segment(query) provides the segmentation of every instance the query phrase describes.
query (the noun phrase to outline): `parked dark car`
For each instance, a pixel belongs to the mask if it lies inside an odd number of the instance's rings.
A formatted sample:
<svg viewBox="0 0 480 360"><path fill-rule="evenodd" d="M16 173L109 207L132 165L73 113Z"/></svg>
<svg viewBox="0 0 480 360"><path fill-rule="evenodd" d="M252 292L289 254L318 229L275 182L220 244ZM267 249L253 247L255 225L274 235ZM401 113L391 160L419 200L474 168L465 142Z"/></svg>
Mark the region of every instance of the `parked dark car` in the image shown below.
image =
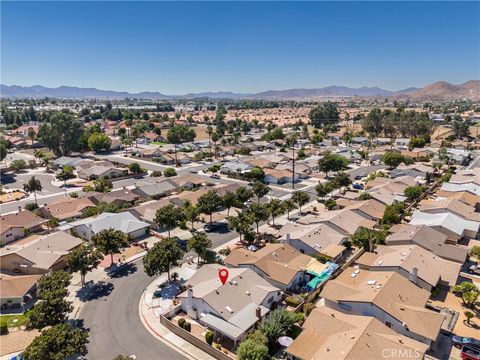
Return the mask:
<svg viewBox="0 0 480 360"><path fill-rule="evenodd" d="M453 335L452 339L454 346L460 348L464 345L470 345L475 346L480 348L480 340L470 337L454 336Z"/></svg>
<svg viewBox="0 0 480 360"><path fill-rule="evenodd" d="M228 226L226 223L212 222L214 223L209 223L204 226L205 233L206 232L227 232L228 230Z"/></svg>

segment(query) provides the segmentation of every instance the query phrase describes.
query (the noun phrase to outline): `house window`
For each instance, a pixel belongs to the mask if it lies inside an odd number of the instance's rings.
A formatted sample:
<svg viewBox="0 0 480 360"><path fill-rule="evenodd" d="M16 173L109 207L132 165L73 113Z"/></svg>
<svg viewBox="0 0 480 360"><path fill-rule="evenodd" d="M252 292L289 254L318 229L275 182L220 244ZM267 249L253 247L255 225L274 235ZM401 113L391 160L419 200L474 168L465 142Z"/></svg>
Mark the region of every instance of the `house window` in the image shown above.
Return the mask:
<svg viewBox="0 0 480 360"><path fill-rule="evenodd" d="M273 301L274 297L272 295L267 301L268 305L269 304Z"/></svg>
<svg viewBox="0 0 480 360"><path fill-rule="evenodd" d="M392 328L392 323L391 323L387 321L385 322L387 323L385 323L387 327Z"/></svg>

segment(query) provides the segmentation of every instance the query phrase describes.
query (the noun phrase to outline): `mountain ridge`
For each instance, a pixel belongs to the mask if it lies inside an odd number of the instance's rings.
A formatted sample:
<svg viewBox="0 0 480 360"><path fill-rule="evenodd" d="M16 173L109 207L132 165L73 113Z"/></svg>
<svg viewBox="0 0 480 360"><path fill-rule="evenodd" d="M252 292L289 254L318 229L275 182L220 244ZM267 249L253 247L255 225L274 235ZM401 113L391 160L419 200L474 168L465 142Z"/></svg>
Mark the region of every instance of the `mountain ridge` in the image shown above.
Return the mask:
<svg viewBox="0 0 480 360"><path fill-rule="evenodd" d="M281 90L270 90L254 93L238 93L225 91L192 93L181 95L167 95L159 92L151 91L132 93L125 91L104 90L91 87L87 88L67 86L63 85L55 88L51 88L40 85L27 86L9 85L0 84L0 98L42 98L46 97L61 98L77 98L81 99L92 98L117 99L132 98L166 100L202 98L223 99L286 100L315 100L327 98L364 97L386 97L412 99L437 99L442 100L464 98L480 98L480 80L471 80L464 83L456 85L443 81L439 81L420 88L412 87L396 91L386 90L379 87L367 87L353 88L335 85L319 88L297 88Z"/></svg>

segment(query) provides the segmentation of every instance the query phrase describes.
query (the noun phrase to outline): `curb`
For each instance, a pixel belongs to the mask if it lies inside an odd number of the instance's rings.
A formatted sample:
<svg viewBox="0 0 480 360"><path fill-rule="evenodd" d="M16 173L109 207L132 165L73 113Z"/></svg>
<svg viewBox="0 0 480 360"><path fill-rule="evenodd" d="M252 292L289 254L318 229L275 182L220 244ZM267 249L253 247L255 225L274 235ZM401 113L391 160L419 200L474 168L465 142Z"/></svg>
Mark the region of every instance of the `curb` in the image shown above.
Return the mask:
<svg viewBox="0 0 480 360"><path fill-rule="evenodd" d="M163 335L158 333L148 321L145 316L143 310L142 301L144 300L145 292L141 296L139 304L139 313L141 320L142 323L152 335L152 337L154 333L156 338L160 341L174 350L188 358L192 360L201 360L184 351L183 349L165 338Z"/></svg>

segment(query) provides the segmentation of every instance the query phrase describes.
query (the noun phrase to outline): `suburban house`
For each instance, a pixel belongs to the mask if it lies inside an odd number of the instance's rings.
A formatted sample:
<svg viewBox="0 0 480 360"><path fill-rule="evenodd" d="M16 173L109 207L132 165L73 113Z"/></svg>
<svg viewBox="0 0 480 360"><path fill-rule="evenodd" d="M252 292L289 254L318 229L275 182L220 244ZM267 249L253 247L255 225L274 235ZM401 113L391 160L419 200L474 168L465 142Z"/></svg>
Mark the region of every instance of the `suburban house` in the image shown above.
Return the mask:
<svg viewBox="0 0 480 360"><path fill-rule="evenodd" d="M441 188L442 191L454 192L458 192L465 191L470 193L474 195L480 196L480 185L478 185L474 182L462 183L452 183L448 182L443 184Z"/></svg>
<svg viewBox="0 0 480 360"><path fill-rule="evenodd" d="M142 180L135 183L135 188L131 191L134 193L145 199L150 198L158 198L163 197L169 195L178 189L178 186L172 181L167 179L162 181L152 181Z"/></svg>
<svg viewBox="0 0 480 360"><path fill-rule="evenodd" d="M160 148L161 147L157 147L155 148L138 148L132 149L131 154L132 156L140 158L151 159L156 159L165 160L164 154L163 153Z"/></svg>
<svg viewBox="0 0 480 360"><path fill-rule="evenodd" d="M255 252L245 249L233 249L229 255L224 260L225 264L231 267L250 268L260 276L268 281L273 286L280 288L284 291L299 292L306 287L306 285L311 279L315 277L315 273L319 274L324 270L326 266L320 263L316 259L304 254L287 244L268 244Z"/></svg>
<svg viewBox="0 0 480 360"><path fill-rule="evenodd" d="M450 213L459 216L464 219L474 221L480 222L480 213L475 211L475 208L464 203L458 200L454 199L433 200L429 199L430 200L422 200L419 204L419 211L435 214Z"/></svg>
<svg viewBox="0 0 480 360"><path fill-rule="evenodd" d="M386 208L385 204L382 203L374 199L370 199L365 201L355 201L355 203L349 204L346 208L363 217L366 219L373 221L378 221L382 219Z"/></svg>
<svg viewBox="0 0 480 360"><path fill-rule="evenodd" d="M429 346L437 340L444 318L442 314L429 310L425 306L430 296L429 292L417 286L398 273L390 271L368 271L357 268L349 267L336 278L327 282L320 295L325 299L325 305L329 307L348 314L374 317L396 332L426 344Z"/></svg>
<svg viewBox="0 0 480 360"><path fill-rule="evenodd" d="M448 241L455 244L459 240L463 238L472 239L476 238L480 226L480 222L467 220L457 215L450 213L437 213L433 214L416 210L412 213L410 224L413 225L428 225L443 233L447 236Z"/></svg>
<svg viewBox="0 0 480 360"><path fill-rule="evenodd" d="M207 183L209 183L209 179L205 177L199 175L193 174L188 174L188 175L173 177L169 179L172 183L176 184L177 188L182 189L187 189L191 190L199 187Z"/></svg>
<svg viewBox="0 0 480 360"><path fill-rule="evenodd" d="M178 296L181 302L181 309L191 318L195 319L207 328L215 332L215 337L222 336L230 339L235 343L241 341L249 332L253 331L255 326L271 309L275 309L282 299L281 291L267 282L250 269L242 268L235 268L229 269L229 279L223 286L217 275L222 266L215 264L209 264L202 267L186 282L187 290Z"/></svg>
<svg viewBox="0 0 480 360"><path fill-rule="evenodd" d="M417 245L400 245L392 246L378 245L373 252L366 252L355 262L363 269L374 271L393 271L397 272L415 284L430 292L438 286L449 288L455 285L462 265L461 263L451 261L443 259L432 252Z"/></svg>
<svg viewBox="0 0 480 360"><path fill-rule="evenodd" d="M168 199L161 199L159 200L155 200L144 203L140 205L129 210L135 217L152 225L156 227L155 220L157 210L171 203Z"/></svg>
<svg viewBox="0 0 480 360"><path fill-rule="evenodd" d="M36 275L12 276L1 274L0 277L0 309L3 311L9 309L20 309L26 304L32 301L35 297L37 282L40 276Z"/></svg>
<svg viewBox="0 0 480 360"><path fill-rule="evenodd" d="M97 205L100 203L104 203L111 204L121 207L127 205L133 205L137 201L141 200L141 195L138 194L128 189L124 188L105 193L88 193L87 195L90 200Z"/></svg>
<svg viewBox="0 0 480 360"><path fill-rule="evenodd" d="M66 166L70 166L75 167L79 162L83 160L82 158L78 157L73 157L63 156L56 159L52 162L52 166L57 169L59 168L61 169Z"/></svg>
<svg viewBox="0 0 480 360"><path fill-rule="evenodd" d="M302 225L294 222L287 222L276 234L282 242L293 247L302 253L310 255L315 255L320 254L329 258L334 262L340 259L347 248L343 244L347 242L348 236L332 228L325 224Z"/></svg>
<svg viewBox="0 0 480 360"><path fill-rule="evenodd" d="M252 165L241 162L225 162L220 168L220 172L223 174L242 174L250 171L253 167Z"/></svg>
<svg viewBox="0 0 480 360"><path fill-rule="evenodd" d="M391 234L387 236L386 241L387 245L407 245L412 244L417 245L433 253L437 256L442 258L448 260L463 264L466 259L468 250L467 247L449 244L447 242L447 235L429 226L425 225L398 224L390 228Z"/></svg>
<svg viewBox="0 0 480 360"><path fill-rule="evenodd" d="M437 199L456 199L466 204L474 207L476 211L480 211L480 196L471 193L466 191L462 191L454 192L440 190L436 192Z"/></svg>
<svg viewBox="0 0 480 360"><path fill-rule="evenodd" d="M296 162L295 165L295 174L298 174L301 179L303 179L307 178L312 174L312 170L311 167L302 162ZM280 164L275 167L275 170L285 170L292 171L293 167L292 163L291 162L284 164Z"/></svg>
<svg viewBox="0 0 480 360"><path fill-rule="evenodd" d="M78 219L83 217L87 210L97 207L89 198L79 198L63 197L48 204L46 204L38 210L42 217L48 218L53 217L61 221Z"/></svg>
<svg viewBox="0 0 480 360"><path fill-rule="evenodd" d="M31 233L43 230L43 225L49 221L42 218L27 210L20 210L17 212L1 216L1 227L0 240L2 244L7 244L24 237Z"/></svg>
<svg viewBox="0 0 480 360"><path fill-rule="evenodd" d="M23 274L43 274L48 272L65 268L67 264L67 259L70 252L71 251L82 244L82 240L62 231L39 237L35 236L21 241L21 243L17 244L8 245L0 249L0 270Z"/></svg>
<svg viewBox="0 0 480 360"><path fill-rule="evenodd" d="M369 220L353 211L349 209L342 209L340 210L335 210L326 212L319 215L308 215L298 220L298 223L306 225L313 224L324 224L330 227L334 230L346 236L351 237L360 227L372 228L376 225L376 221Z"/></svg>
<svg viewBox="0 0 480 360"><path fill-rule="evenodd" d="M120 168L109 166L94 165L86 168L81 168L77 170L78 177L86 180L90 180L106 178L110 179L124 176L128 175L128 169L124 168Z"/></svg>
<svg viewBox="0 0 480 360"><path fill-rule="evenodd" d="M299 181L300 177L299 173L295 172L295 175L291 170L283 169L285 170L268 169L264 169L265 176L264 178L264 182L270 184L278 184L293 183Z"/></svg>
<svg viewBox="0 0 480 360"><path fill-rule="evenodd" d="M435 171L432 167L425 165L421 163L417 163L409 165L400 165L395 169L393 169L390 173L391 178L396 178L406 176L413 178L421 177L422 178L426 178L427 174L431 174Z"/></svg>
<svg viewBox="0 0 480 360"><path fill-rule="evenodd" d="M139 220L132 214L130 212L112 213L105 212L95 217L79 220L59 227L61 231L71 230L84 239L91 240L93 236L103 230L112 228L112 229L121 231L131 238L136 239L147 234L150 224Z"/></svg>
<svg viewBox="0 0 480 360"><path fill-rule="evenodd" d="M313 310L302 326L303 330L300 334L286 350L287 354L294 360L337 360L382 359L391 354L402 354L402 359L422 359L428 349L428 345L399 334L374 317L349 314L332 309L325 306L321 306Z"/></svg>

